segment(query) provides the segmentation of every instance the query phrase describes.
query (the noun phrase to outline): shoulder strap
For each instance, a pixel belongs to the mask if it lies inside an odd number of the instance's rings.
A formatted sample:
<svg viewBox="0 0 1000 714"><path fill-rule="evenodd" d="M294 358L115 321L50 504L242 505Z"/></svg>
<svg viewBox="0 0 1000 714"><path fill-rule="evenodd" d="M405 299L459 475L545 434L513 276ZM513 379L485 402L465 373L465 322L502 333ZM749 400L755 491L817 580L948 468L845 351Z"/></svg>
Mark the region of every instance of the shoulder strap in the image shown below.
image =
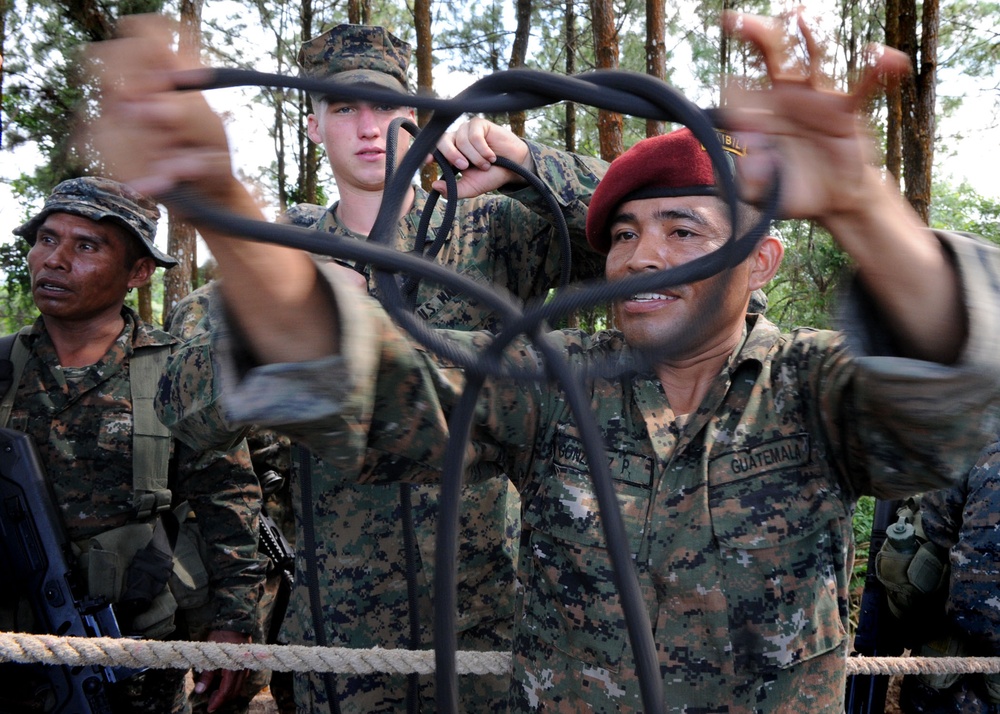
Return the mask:
<svg viewBox="0 0 1000 714"><path fill-rule="evenodd" d="M14 400L23 370L29 355L28 351L19 336L28 334L31 330L31 326L25 326L20 331L0 338L0 362L6 361L10 364L9 383L7 378L2 379L7 386L3 388L2 401L0 401L0 427L6 427L13 405Z"/></svg>
<svg viewBox="0 0 1000 714"><path fill-rule="evenodd" d="M170 431L157 419L154 406L159 382L171 350L170 344L161 346L139 348L133 354L130 361L130 386L133 409L133 487L136 518L143 519L170 508L171 493L168 487L168 470L170 454Z"/></svg>

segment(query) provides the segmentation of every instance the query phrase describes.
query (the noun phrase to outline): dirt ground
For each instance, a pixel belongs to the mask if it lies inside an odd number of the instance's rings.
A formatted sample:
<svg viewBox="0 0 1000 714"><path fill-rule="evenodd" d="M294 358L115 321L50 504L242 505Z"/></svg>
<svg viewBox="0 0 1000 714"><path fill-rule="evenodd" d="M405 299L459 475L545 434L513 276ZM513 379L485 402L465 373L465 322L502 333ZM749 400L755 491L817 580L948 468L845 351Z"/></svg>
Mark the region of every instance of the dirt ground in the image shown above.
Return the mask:
<svg viewBox="0 0 1000 714"><path fill-rule="evenodd" d="M268 689L265 688L261 693L257 695L251 703L249 710L249 714L277 714L277 707Z"/></svg>

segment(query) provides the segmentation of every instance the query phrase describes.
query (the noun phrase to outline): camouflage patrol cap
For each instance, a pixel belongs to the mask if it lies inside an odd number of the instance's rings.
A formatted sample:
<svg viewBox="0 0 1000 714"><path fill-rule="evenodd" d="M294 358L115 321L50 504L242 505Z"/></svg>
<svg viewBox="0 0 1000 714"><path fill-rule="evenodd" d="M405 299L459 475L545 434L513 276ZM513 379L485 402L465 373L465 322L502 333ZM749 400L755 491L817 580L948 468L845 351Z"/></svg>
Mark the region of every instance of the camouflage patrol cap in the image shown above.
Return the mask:
<svg viewBox="0 0 1000 714"><path fill-rule="evenodd" d="M154 242L160 211L152 200L113 180L101 177L82 177L64 181L57 185L49 196L40 212L12 232L22 237L31 245L35 244L37 230L49 215L55 213L68 213L96 221L111 220L117 223L138 239L157 265L168 268L177 265L177 260L157 249Z"/></svg>
<svg viewBox="0 0 1000 714"><path fill-rule="evenodd" d="M379 26L341 24L301 44L297 60L303 76L319 79L327 79L348 84L368 83L406 92L408 87L407 72L410 55L410 46Z"/></svg>

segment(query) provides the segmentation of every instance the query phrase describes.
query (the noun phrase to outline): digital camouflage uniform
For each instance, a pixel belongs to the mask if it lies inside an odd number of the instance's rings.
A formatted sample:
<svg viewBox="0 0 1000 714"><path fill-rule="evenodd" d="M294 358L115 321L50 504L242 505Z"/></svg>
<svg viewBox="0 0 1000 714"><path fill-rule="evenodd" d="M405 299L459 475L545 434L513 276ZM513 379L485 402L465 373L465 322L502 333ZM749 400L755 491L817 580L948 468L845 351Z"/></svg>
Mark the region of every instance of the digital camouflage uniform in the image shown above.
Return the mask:
<svg viewBox="0 0 1000 714"><path fill-rule="evenodd" d="M1000 443L995 441L981 452L978 462L961 482L954 487L924 494L921 500L921 523L925 537L937 546L950 570L942 591L932 594L935 611L920 610L919 619L907 619L907 631L916 635L921 643L932 642L932 650L917 650L920 655L942 654L989 657L1000 657L1000 557L998 553L1000 526ZM1000 675L975 674L960 676L907 676L903 682L900 702L907 714L1000 714Z"/></svg>
<svg viewBox="0 0 1000 714"><path fill-rule="evenodd" d="M328 625L328 646L409 648L407 591L399 485L358 485L313 456L310 469L316 502L311 510L319 542L323 609ZM546 204L535 189L525 188L502 195L488 195L460 201L454 225L436 261L479 282L502 285L524 301L556 285L562 258ZM509 651L514 608L516 556L521 527L517 494L507 478L501 475L467 487L462 496L458 648L485 651ZM605 163L574 156L529 142L538 177L555 193L577 242L573 254L576 280L595 274L601 258L581 247L587 201L604 170ZM418 548L419 613L422 647L432 647L432 608L430 596L437 513L437 486L412 487L413 520ZM497 317L483 306L429 282L419 284L415 313L432 326L459 329L497 329ZM337 676L341 712L395 712L404 704L406 677L382 674L362 677ZM281 635L291 643L314 643L307 588L296 586ZM493 701L501 711L506 687L504 677L462 678L462 695L470 710L482 710L484 701ZM320 675L296 673L296 702L301 712L323 711L327 701ZM413 208L401 219L392 248L412 251L427 194L418 188ZM336 203L314 227L347 238L366 239L347 230L335 217ZM421 677L421 711L434 711L433 676ZM428 240L432 240L445 212L440 202L435 206ZM297 560L296 583L309 583L301 553ZM301 485L293 478L293 503L301 504Z"/></svg>
<svg viewBox="0 0 1000 714"><path fill-rule="evenodd" d="M254 426L248 431L246 439L254 472L259 476L271 470L284 479L281 487L265 496L263 508L278 526L290 544L294 547L295 539L290 480L291 466L291 448L289 439L271 430ZM167 317L163 328L183 342L211 329L209 309L213 288L211 283L193 291L177 303ZM266 670L256 670L249 673L245 681L241 697L228 703L216 711L222 714L234 714L247 710L249 702L267 686L282 714L295 711L290 672L271 673ZM259 623L254 632L254 642L265 642L272 625L272 618L283 576L282 571L268 561L267 573L258 608ZM207 697L198 697L193 704L196 712L207 708ZM323 207L315 207L320 214ZM317 215L311 215L311 223Z"/></svg>
<svg viewBox="0 0 1000 714"><path fill-rule="evenodd" d="M122 312L126 327L103 359L85 368L62 369L42 317L36 321L29 335L20 337L31 352L18 386L8 427L32 435L52 486L70 539L79 544L113 528L132 522L133 502L132 437L133 425L128 362L137 349L178 344L176 339L142 322L136 313L125 306ZM251 633L264 570L257 558L256 531L260 494L244 444L227 451L195 452L178 442L171 442L175 467L170 478L174 503L188 500L196 515L207 550L207 566L210 579L210 611L197 627L202 635L213 629ZM151 669L116 693L116 711L152 712L189 711L183 688L184 670ZM171 637L189 637L188 631L177 631Z"/></svg>
<svg viewBox="0 0 1000 714"><path fill-rule="evenodd" d="M960 360L952 367L866 352L854 338L885 335L885 325L873 324L870 312L857 311L849 333L803 330L783 335L762 316L748 316L744 338L694 413L676 419L657 379L641 374L588 385L655 637L669 712L843 712L848 618L848 586L854 551L851 521L855 500L864 493L885 497L946 485L966 473L986 435L995 432L1000 414L998 399L996 251L954 234L938 234L956 259L970 331ZM558 388L487 382L478 410L473 475L502 467L520 488L527 539L518 567L526 595L516 623L512 711L640 712L638 685L578 431ZM218 332L222 407L230 419L248 422L271 421L364 480L437 475L447 430L437 399L448 409L462 383L460 370L440 367L373 310L331 279L341 316L341 355L314 362L253 367L234 347L224 326ZM175 431L196 444L218 416L219 403L185 406L179 394L167 387L161 416ZM590 356L620 357L627 351L619 333L554 332L551 337L575 362ZM188 363L205 347L192 344L168 366L168 382L183 382ZM516 364L536 362L534 350L516 341L505 354ZM487 334L450 333L451 340L485 346Z"/></svg>
<svg viewBox="0 0 1000 714"><path fill-rule="evenodd" d="M401 487L397 485L360 485L309 454L310 485L315 502L296 509L297 533L296 583L281 637L294 645L316 643L307 585L316 577L305 570L302 515L307 513L318 541L319 596L326 628L325 641L329 646L411 648ZM544 296L557 282L563 258L548 205L534 188L521 188L502 195L493 194L459 201L455 221L435 261L480 283L500 285L522 300ZM463 535L459 556L458 645L462 650L510 650L516 582L515 571L520 528L519 502L507 477L499 474L464 489L461 528ZM341 83L370 83L406 92L409 47L381 28L341 25L303 44L298 60L304 74ZM600 275L604 262L585 246L584 229L587 203L606 167L605 163L572 155L528 142L537 175L553 193L570 227L575 280ZM437 518L437 487L416 485L409 494L417 549L415 568L421 648L432 647L432 610L430 593ZM497 317L483 305L426 281L419 285L414 312L431 326L467 330L497 328ZM398 675L336 676L339 712L398 712L406 703L407 677ZM460 683L463 708L469 711L504 711L507 685L504 677L463 678ZM296 705L302 714L326 711L329 706L322 674L295 674ZM427 245L416 246L417 232L428 194L417 187L413 206L400 221L391 247L403 251L426 250ZM350 231L337 220L335 203L314 226L343 238L368 239ZM420 707L425 712L435 711L433 676L420 678ZM437 202L427 235L430 244L443 220L444 206ZM300 477L293 479L293 504L303 504Z"/></svg>
<svg viewBox="0 0 1000 714"><path fill-rule="evenodd" d="M319 541L320 590L329 646L409 648L408 627L409 618L399 485L358 485L331 466L311 456L312 491L318 499L309 509ZM534 188L520 188L503 195L492 194L460 201L453 226L435 261L482 283L502 285L522 300L544 295L557 282L562 259L547 202ZM497 476L466 488L463 498L458 629L459 649L509 651L516 583L515 573L520 521L517 493L504 475ZM607 164L527 142L540 180L553 192L567 220L573 242L574 279L599 275L603 260L584 245L583 234L587 203ZM421 646L432 647L432 612L430 588L436 531L437 487L417 486L412 491L413 517L419 551L417 565ZM415 312L432 326L460 329L497 329L497 317L483 305L425 281L420 284ZM337 676L340 712L397 712L404 703L408 684L404 675ZM306 584L311 581L301 549L301 509L297 509L296 583L282 632L283 642L311 645L315 639ZM461 691L469 711L503 710L507 684L503 677L463 678ZM296 702L300 712L326 711L327 699L321 675L295 673ZM417 231L428 194L418 187L412 209L401 219L392 248L414 251ZM368 237L350 232L337 220L335 203L314 226L342 237L364 240ZM433 676L421 677L421 710L434 711ZM433 240L445 212L439 201L432 217L427 241ZM293 503L302 504L300 481L293 477Z"/></svg>

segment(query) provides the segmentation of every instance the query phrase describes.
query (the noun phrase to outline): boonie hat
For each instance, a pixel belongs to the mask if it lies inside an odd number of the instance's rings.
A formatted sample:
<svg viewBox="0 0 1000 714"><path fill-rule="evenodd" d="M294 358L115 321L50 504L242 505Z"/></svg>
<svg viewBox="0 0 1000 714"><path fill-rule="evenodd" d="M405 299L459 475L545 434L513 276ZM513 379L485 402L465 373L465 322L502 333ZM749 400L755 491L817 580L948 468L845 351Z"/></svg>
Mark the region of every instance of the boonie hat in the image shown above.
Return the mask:
<svg viewBox="0 0 1000 714"><path fill-rule="evenodd" d="M713 164L707 150L687 127L666 134L641 140L614 160L593 194L588 210L586 230L588 243L600 253L607 254L610 248L608 225L617 207L627 201L644 198L699 195L716 195L716 181ZM732 135L721 130L715 131L730 163L730 170L735 171L735 159L746 154L744 146Z"/></svg>
<svg viewBox="0 0 1000 714"><path fill-rule="evenodd" d="M112 220L123 227L139 240L158 266L169 268L177 265L177 260L159 250L154 242L160 212L155 202L120 183L103 177L82 177L64 181L57 185L49 196L40 212L12 232L22 237L31 245L35 243L37 230L49 215L55 213L66 213L81 216L95 221Z"/></svg>
<svg viewBox="0 0 1000 714"><path fill-rule="evenodd" d="M407 71L410 55L410 45L396 37L380 26L341 24L301 44L297 61L304 76L319 79L328 79L335 82L349 84L366 83L406 92L408 88Z"/></svg>

